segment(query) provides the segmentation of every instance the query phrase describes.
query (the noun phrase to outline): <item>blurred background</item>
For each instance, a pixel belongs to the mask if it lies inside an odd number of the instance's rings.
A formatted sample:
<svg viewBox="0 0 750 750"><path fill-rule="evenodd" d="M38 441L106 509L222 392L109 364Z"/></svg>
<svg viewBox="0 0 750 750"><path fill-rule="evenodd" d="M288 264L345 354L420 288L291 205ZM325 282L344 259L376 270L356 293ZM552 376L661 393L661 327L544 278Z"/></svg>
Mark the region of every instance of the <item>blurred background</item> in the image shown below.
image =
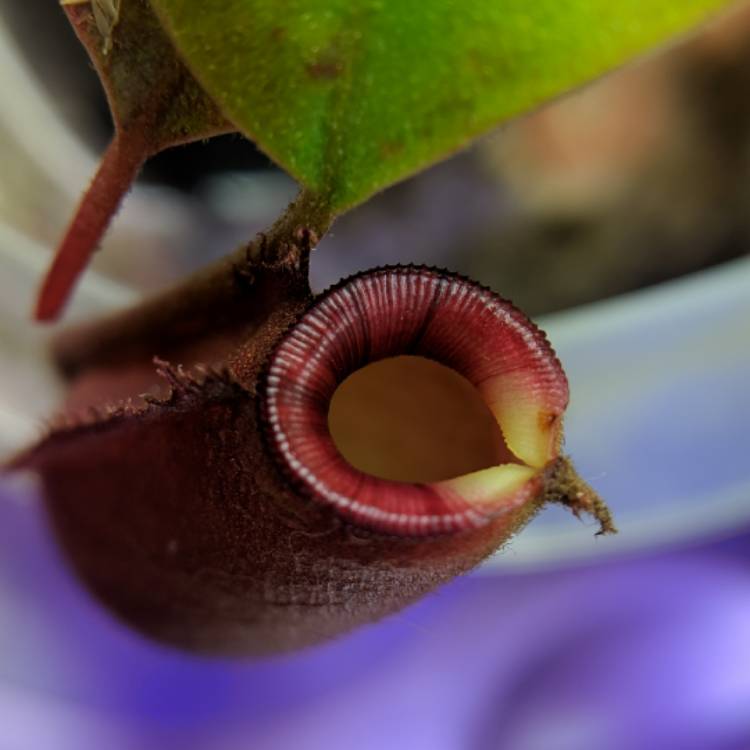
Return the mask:
<svg viewBox="0 0 750 750"><path fill-rule="evenodd" d="M5 479L0 489L0 749L93 748L486 748L525 750L653 748L750 750L750 392L750 10L742 3L737 13L681 44L621 70L481 140L469 150L385 192L340 220L312 257L312 282L318 290L357 270L395 262L421 262L455 269L491 286L541 322L567 369L572 392L567 449L614 510L620 535L594 540L594 527L552 507L482 569L393 618L318 649L259 663L208 661L155 647L112 621L78 588L58 554L28 478ZM51 252L112 131L99 82L55 1L0 4L0 444L3 457L35 438L58 404L61 387L45 356L49 331L27 321L34 294ZM74 299L68 322L126 305L227 253L270 224L295 193L295 185L246 140L233 135L167 151L149 162Z"/></svg>

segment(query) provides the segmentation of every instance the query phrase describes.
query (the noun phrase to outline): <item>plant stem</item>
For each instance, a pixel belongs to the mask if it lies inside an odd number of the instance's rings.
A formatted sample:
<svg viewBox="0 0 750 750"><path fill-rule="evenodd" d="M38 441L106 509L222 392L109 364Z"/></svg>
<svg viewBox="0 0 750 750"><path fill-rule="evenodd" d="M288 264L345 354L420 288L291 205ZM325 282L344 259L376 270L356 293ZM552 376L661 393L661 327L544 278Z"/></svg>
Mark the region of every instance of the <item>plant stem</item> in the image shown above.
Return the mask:
<svg viewBox="0 0 750 750"><path fill-rule="evenodd" d="M330 210L304 190L269 230L231 255L133 308L63 332L54 343L54 352L58 365L66 376L71 377L82 370L97 365L111 365L139 360L150 361L153 356L173 357L184 362L184 349L198 346L203 338L230 337L242 332L268 316L287 299L302 299L310 296L307 271L309 253L334 220Z"/></svg>
<svg viewBox="0 0 750 750"><path fill-rule="evenodd" d="M147 137L143 129L135 128L124 133L118 132L106 150L91 184L81 200L74 216L57 250L52 264L44 280L38 297L34 315L37 321L52 321L58 317L66 303L80 275L86 267L126 193L136 177L149 152Z"/></svg>

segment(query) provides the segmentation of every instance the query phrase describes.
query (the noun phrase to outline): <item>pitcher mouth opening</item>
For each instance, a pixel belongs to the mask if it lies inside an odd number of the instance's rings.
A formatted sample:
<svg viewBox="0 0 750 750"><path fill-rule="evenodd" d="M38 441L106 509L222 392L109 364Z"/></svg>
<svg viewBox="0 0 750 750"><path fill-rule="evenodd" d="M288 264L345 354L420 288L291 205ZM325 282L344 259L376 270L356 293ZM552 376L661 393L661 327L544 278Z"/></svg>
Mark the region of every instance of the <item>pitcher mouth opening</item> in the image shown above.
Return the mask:
<svg viewBox="0 0 750 750"><path fill-rule="evenodd" d="M568 398L567 380L545 336L517 309L491 291L460 276L430 268L398 266L379 269L347 279L323 295L284 336L272 352L261 388L261 405L267 440L282 472L314 500L333 506L346 519L382 532L400 534L435 534L479 526L531 499L540 487L542 470L559 455L562 417ZM348 379L364 378L369 367L401 367L403 376L404 360L419 362L424 394L437 382L453 379L450 410L474 403L476 421L464 420L461 428L469 427L474 446L461 455L457 451L440 466L440 452L402 474L383 464L382 455L354 455L342 440L342 429L362 442L363 425L357 438L356 415L336 403L346 396ZM449 433L443 413L431 415Z"/></svg>
<svg viewBox="0 0 750 750"><path fill-rule="evenodd" d="M367 474L384 479L414 483L431 483L450 479L501 464L519 463L519 459L507 447L499 424L475 387L465 378L450 368L420 356L403 355L387 358L369 364L349 375L336 389L329 405L328 424L335 446L351 465Z"/></svg>

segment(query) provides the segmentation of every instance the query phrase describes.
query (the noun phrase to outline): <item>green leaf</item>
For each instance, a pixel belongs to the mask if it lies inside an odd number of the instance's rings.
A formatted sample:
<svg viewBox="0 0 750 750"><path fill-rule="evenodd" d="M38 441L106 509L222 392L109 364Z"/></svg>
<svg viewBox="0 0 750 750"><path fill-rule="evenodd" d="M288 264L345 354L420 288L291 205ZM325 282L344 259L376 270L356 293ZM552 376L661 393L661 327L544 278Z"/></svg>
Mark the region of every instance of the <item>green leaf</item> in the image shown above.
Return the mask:
<svg viewBox="0 0 750 750"><path fill-rule="evenodd" d="M336 210L348 208L382 188L451 153L496 124L615 67L635 55L686 30L726 4L726 0L342 0L235 0L225 3L190 0L151 0L184 60L227 117L296 178Z"/></svg>

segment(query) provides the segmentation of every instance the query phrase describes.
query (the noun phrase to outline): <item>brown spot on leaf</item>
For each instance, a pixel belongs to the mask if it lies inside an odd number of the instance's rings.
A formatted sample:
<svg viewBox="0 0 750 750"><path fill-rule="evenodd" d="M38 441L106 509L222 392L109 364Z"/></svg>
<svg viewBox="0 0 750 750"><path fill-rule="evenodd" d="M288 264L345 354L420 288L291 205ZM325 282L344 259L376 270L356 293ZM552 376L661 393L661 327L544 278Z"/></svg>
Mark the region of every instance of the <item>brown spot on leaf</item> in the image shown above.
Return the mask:
<svg viewBox="0 0 750 750"><path fill-rule="evenodd" d="M381 156L384 158L389 158L397 156L404 150L404 144L401 142L388 141L381 144L380 149Z"/></svg>
<svg viewBox="0 0 750 750"><path fill-rule="evenodd" d="M323 58L307 64L305 68L309 77L315 80L334 80L342 74L344 67L341 61L333 58L327 59Z"/></svg>

